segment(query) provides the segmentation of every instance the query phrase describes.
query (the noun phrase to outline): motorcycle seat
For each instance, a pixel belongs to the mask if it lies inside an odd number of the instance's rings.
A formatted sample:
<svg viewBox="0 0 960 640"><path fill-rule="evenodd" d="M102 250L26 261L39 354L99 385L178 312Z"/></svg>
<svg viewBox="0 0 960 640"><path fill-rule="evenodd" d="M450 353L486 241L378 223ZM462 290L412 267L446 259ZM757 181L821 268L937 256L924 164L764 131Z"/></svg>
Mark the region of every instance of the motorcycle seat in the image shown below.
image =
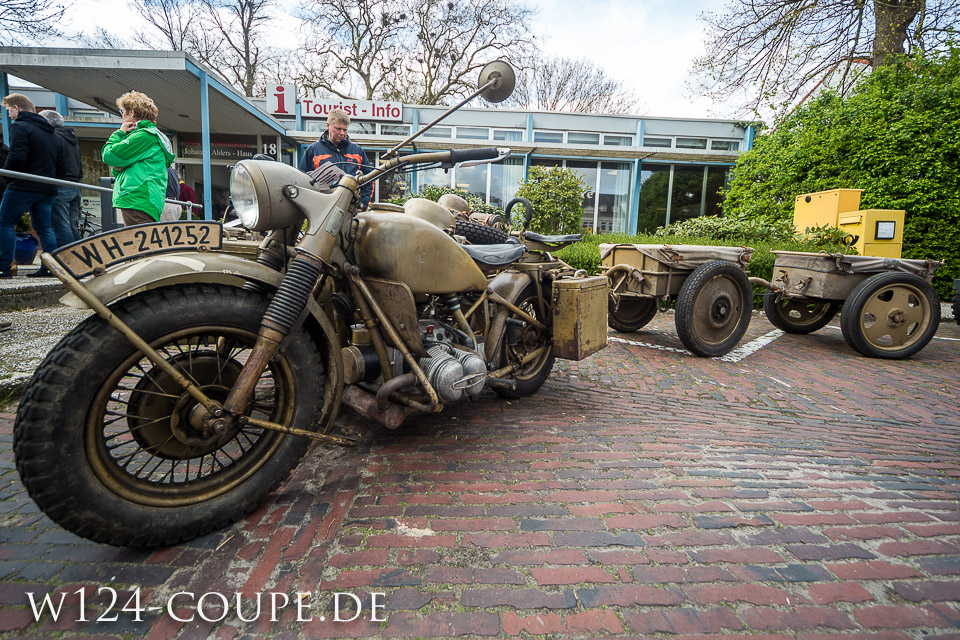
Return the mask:
<svg viewBox="0 0 960 640"><path fill-rule="evenodd" d="M494 244L492 245L461 245L462 247L474 261L489 266L498 267L510 264L520 258L527 250L526 246L513 244Z"/></svg>
<svg viewBox="0 0 960 640"><path fill-rule="evenodd" d="M582 234L558 235L544 235L528 231L525 231L523 235L525 239L545 244L551 244L572 243L580 241L582 238Z"/></svg>

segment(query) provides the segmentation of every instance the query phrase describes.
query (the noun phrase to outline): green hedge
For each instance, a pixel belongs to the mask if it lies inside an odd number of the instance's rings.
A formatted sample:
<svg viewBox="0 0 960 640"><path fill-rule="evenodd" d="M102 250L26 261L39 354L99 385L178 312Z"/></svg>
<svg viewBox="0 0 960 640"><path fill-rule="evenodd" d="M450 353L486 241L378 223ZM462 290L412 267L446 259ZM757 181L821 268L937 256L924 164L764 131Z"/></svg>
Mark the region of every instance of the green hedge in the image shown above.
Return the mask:
<svg viewBox="0 0 960 640"><path fill-rule="evenodd" d="M665 237L652 234L632 236L625 234L584 234L583 240L565 248L555 254L560 259L578 269L585 269L591 276L600 273L600 254L599 245L605 243L652 244L690 244L710 246L747 246L755 249L747 268L749 275L769 281L772 279L775 257L771 250L795 251L800 252L853 253L850 248L839 245L817 245L815 241L805 241L793 240L772 242L761 240L746 241L734 239L698 238L669 236ZM755 286L755 307L761 309L763 288Z"/></svg>

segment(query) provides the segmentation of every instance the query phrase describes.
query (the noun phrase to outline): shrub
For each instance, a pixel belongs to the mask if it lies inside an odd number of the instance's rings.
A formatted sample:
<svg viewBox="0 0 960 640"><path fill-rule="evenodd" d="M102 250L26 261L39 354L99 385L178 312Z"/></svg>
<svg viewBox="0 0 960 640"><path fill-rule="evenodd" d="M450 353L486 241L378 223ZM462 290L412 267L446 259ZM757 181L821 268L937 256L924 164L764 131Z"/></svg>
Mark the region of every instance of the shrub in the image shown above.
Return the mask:
<svg viewBox="0 0 960 640"><path fill-rule="evenodd" d="M526 180L521 183L516 195L528 199L532 205L534 212L530 230L541 233L554 234L578 233L582 225L583 211L582 202L586 186L578 174L572 170L554 167L531 166ZM515 207L513 211L513 218L510 222L515 226L522 224L523 208Z"/></svg>

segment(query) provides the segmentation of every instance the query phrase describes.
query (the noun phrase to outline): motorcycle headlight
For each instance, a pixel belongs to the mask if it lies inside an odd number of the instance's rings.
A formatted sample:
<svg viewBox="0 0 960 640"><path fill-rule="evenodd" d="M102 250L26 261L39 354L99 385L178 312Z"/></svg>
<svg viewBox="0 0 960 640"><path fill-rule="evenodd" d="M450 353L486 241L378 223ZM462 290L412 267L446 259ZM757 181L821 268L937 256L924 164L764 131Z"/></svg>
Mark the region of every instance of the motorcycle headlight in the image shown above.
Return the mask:
<svg viewBox="0 0 960 640"><path fill-rule="evenodd" d="M231 198L238 217L243 227L254 228L258 225L260 214L256 188L251 174L243 164L237 164L231 173L230 188Z"/></svg>

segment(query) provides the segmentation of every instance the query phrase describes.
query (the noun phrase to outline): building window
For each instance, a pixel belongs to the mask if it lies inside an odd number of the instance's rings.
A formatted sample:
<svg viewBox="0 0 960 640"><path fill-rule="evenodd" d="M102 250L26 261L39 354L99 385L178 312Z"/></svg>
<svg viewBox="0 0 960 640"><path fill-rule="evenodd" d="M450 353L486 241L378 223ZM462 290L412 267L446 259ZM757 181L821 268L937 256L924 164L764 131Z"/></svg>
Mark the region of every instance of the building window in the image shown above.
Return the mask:
<svg viewBox="0 0 960 640"><path fill-rule="evenodd" d="M710 146L711 150L726 151L739 151L740 147L740 141L736 140L711 140L711 144Z"/></svg>
<svg viewBox="0 0 960 640"><path fill-rule="evenodd" d="M629 222L630 196L630 163L620 162L602 162L600 166L600 176L597 203L597 229L602 233L627 233Z"/></svg>
<svg viewBox="0 0 960 640"><path fill-rule="evenodd" d="M705 206L704 215L722 215L722 201L723 197L721 191L726 187L729 176L729 167L708 166L705 191Z"/></svg>
<svg viewBox="0 0 960 640"><path fill-rule="evenodd" d="M644 136L643 141L643 146L647 147L668 148L672 147L672 138L663 138Z"/></svg>
<svg viewBox="0 0 960 640"><path fill-rule="evenodd" d="M549 131L534 131L534 142L553 143L562 144L564 136L563 132Z"/></svg>
<svg viewBox="0 0 960 640"><path fill-rule="evenodd" d="M351 121L349 125L348 132L350 134L375 135L376 133L377 124L373 122L365 122Z"/></svg>
<svg viewBox="0 0 960 640"><path fill-rule="evenodd" d="M490 178L489 203L504 209L507 203L514 198L521 182L524 180L525 164L523 157L511 157L499 163L490 164ZM515 206L514 211L519 208Z"/></svg>
<svg viewBox="0 0 960 640"><path fill-rule="evenodd" d="M598 173L598 162L594 161L566 161L566 167L579 175L585 185L585 189L582 202L583 214L582 227L592 229L597 232L598 226L596 215L596 197Z"/></svg>
<svg viewBox="0 0 960 640"><path fill-rule="evenodd" d="M394 198L401 198L405 196L410 188L410 174L392 173L377 180L373 197L375 201L384 202ZM377 153L374 162L379 165L381 154Z"/></svg>
<svg viewBox="0 0 960 640"><path fill-rule="evenodd" d="M538 158L531 161L531 165L535 166L552 167L559 167L563 166L563 161L558 159L548 158Z"/></svg>
<svg viewBox="0 0 960 640"><path fill-rule="evenodd" d="M411 127L410 125L402 124L380 124L380 135L409 136Z"/></svg>
<svg viewBox="0 0 960 640"><path fill-rule="evenodd" d="M616 135L604 135L603 140L603 144L606 146L632 146L633 141L632 136Z"/></svg>
<svg viewBox="0 0 960 640"><path fill-rule="evenodd" d="M702 138L677 137L676 142L676 148L693 149L707 149L707 138Z"/></svg>
<svg viewBox="0 0 960 640"><path fill-rule="evenodd" d="M456 129L456 138L461 139L468 139L489 140L489 130L485 128L458 127Z"/></svg>
<svg viewBox="0 0 960 640"><path fill-rule="evenodd" d="M422 134L422 137L443 138L452 138L452 129L449 127L434 127Z"/></svg>
<svg viewBox="0 0 960 640"><path fill-rule="evenodd" d="M493 129L493 140L500 141L522 141L523 132L519 130L501 130Z"/></svg>
<svg viewBox="0 0 960 640"><path fill-rule="evenodd" d="M454 187L462 190L466 192L470 195L481 199L486 203L487 189L487 178L489 164L480 165L467 167L459 166L454 169Z"/></svg>
<svg viewBox="0 0 960 640"><path fill-rule="evenodd" d="M673 171L670 208L669 213L669 224L700 216L702 212L705 171L705 166L689 165L674 165Z"/></svg>
<svg viewBox="0 0 960 640"><path fill-rule="evenodd" d="M600 141L600 134L596 133L568 132L567 135L567 142L570 144L595 145L599 145Z"/></svg>
<svg viewBox="0 0 960 640"><path fill-rule="evenodd" d="M638 222L637 229L638 233L649 233L666 224L669 201L670 189L671 165L660 165L643 163L641 173L641 184L639 194Z"/></svg>

